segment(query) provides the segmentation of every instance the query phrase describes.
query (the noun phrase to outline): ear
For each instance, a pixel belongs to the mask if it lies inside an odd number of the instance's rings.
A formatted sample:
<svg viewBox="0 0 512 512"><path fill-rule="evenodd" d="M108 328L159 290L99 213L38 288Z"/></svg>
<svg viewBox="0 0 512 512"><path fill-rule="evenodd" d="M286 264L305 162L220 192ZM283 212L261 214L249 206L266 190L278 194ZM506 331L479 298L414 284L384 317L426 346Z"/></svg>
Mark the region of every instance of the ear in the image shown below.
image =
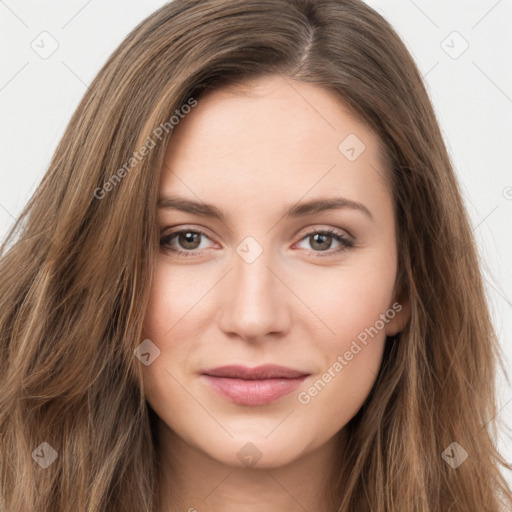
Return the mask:
<svg viewBox="0 0 512 512"><path fill-rule="evenodd" d="M400 284L389 309L395 312L395 316L389 320L385 327L386 336L393 336L404 330L410 319L411 311L410 299L404 287Z"/></svg>

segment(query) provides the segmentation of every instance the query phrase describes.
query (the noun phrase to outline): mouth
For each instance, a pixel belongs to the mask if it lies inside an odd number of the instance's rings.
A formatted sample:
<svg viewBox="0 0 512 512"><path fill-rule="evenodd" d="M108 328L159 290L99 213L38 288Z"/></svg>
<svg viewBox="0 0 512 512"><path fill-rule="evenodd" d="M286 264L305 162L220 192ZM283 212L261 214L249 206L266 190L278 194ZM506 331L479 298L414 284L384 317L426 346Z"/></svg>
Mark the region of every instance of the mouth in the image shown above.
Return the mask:
<svg viewBox="0 0 512 512"><path fill-rule="evenodd" d="M309 374L298 370L276 365L265 365L253 368L236 365L231 365L211 369L201 372L201 377L211 389L233 403L252 406L267 405L292 392L299 387Z"/></svg>

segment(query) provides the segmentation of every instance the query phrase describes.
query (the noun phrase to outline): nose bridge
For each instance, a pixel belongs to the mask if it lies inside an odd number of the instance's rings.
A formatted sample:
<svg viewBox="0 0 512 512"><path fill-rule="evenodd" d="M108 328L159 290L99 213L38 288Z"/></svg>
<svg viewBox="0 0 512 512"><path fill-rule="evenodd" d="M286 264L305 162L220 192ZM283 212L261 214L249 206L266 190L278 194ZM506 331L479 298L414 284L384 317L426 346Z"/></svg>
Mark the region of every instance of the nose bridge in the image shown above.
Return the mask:
<svg viewBox="0 0 512 512"><path fill-rule="evenodd" d="M226 299L222 301L221 326L226 333L235 332L245 339L251 338L255 339L268 333L281 330L286 326L283 322L285 318L285 306L281 288L274 274L275 260L272 255L272 251L266 249L252 237L248 237L239 244L233 257L233 267L227 287Z"/></svg>

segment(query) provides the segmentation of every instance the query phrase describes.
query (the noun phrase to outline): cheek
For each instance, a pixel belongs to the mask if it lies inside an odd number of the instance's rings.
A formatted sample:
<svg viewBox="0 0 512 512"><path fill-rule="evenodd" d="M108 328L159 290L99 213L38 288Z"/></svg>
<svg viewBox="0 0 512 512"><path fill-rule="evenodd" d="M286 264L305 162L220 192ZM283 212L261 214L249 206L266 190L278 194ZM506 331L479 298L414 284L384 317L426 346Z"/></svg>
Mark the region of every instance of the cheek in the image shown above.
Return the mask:
<svg viewBox="0 0 512 512"><path fill-rule="evenodd" d="M188 325L187 329L192 329L195 323L194 319L201 315L202 308L207 304L207 294L215 285L219 277L206 265L199 267L173 265L169 264L164 259L157 264L143 327L143 335L148 338L157 340L165 346L169 345L178 332L182 332L184 325Z"/></svg>
<svg viewBox="0 0 512 512"><path fill-rule="evenodd" d="M151 365L141 367L146 397L154 409L165 416L171 410L187 410L191 404L191 396L184 390L191 384L187 380L195 369L195 355L204 336L204 330L213 322L211 302L212 295L208 295L208 291L213 289L220 277L206 265L193 266L169 264L163 256L156 266L142 331L143 339L150 339L160 349L160 355Z"/></svg>
<svg viewBox="0 0 512 512"><path fill-rule="evenodd" d="M357 264L350 264L338 269L327 269L324 280L319 279L318 273L309 279L301 280L301 287L296 288L297 295L307 298L307 305L318 316L308 315L310 324L315 330L314 339L323 352L332 356L333 350L338 352L348 350L353 339L364 342L377 336L377 330L385 339L385 326L396 315L392 308L393 292L396 275L396 261L393 253L381 252L379 257L371 258L372 261L363 261L363 257ZM304 320L306 326L309 320Z"/></svg>
<svg viewBox="0 0 512 512"><path fill-rule="evenodd" d="M304 421L312 431L323 432L322 437L327 438L345 426L353 417L364 403L374 384L380 368L386 339L385 327L386 322L381 315L387 320L386 312L390 293L375 293L375 290L367 289L369 295L356 298L355 292L362 293L358 287L352 296L338 300L336 310L328 311L326 302L322 318L333 330L334 334L317 337L312 350L323 363L321 370L310 379L297 397Z"/></svg>
<svg viewBox="0 0 512 512"><path fill-rule="evenodd" d="M396 273L394 253L381 258L380 263L355 265L329 274L329 279L324 281L324 286L308 286L308 304L314 312L319 311L319 320L310 332L310 337L315 340L313 349L323 362L323 367L298 397L298 402L308 410L310 423L318 423L315 417L320 417L333 427L341 428L354 416L364 402L371 390L380 368L386 339L386 326L395 315L395 310L391 307L393 299L392 295Z"/></svg>
<svg viewBox="0 0 512 512"><path fill-rule="evenodd" d="M312 381L298 396L298 403L295 412L303 436L314 440L311 446L317 446L336 435L351 421L361 408L370 393L375 381L382 354L384 341L375 339L372 346L364 349L350 361L334 363L322 374Z"/></svg>
<svg viewBox="0 0 512 512"><path fill-rule="evenodd" d="M147 307L143 330L144 336L157 339L164 339L166 334L171 329L176 321L174 318L185 315L187 299L190 295L190 286L187 288L180 287L180 282L176 278L176 272L172 272L164 265L159 264L156 266L154 278Z"/></svg>
<svg viewBox="0 0 512 512"><path fill-rule="evenodd" d="M171 380L170 376L165 370L174 373L172 367L169 363L169 346L176 330L179 330L179 319L184 317L186 312L185 304L189 295L186 290L179 288L179 284L176 280L176 273L172 273L167 270L165 265L158 264L155 270L154 281L151 289L142 331L142 339L148 339L156 345L160 351L160 356L149 365L141 367L146 397L154 409L158 410L158 404L164 396L168 402L174 395L161 389L162 383ZM174 348L181 346L174 343Z"/></svg>

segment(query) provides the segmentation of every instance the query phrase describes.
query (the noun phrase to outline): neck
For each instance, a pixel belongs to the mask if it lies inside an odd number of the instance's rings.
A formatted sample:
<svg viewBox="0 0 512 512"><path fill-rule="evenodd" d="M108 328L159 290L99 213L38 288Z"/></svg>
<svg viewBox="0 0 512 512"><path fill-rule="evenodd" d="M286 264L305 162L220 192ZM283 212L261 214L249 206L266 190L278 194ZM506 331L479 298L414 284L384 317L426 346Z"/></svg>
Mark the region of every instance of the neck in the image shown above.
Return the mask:
<svg viewBox="0 0 512 512"><path fill-rule="evenodd" d="M204 510L211 512L238 512L242 509L246 512L276 511L301 512L308 510L320 510L324 512L337 512L337 507L330 499L334 479L341 470L340 460L346 438L343 430L320 446L300 456L289 464L278 467L236 467L226 465L214 459L203 451L188 444L163 423L159 421L160 467L160 504L158 512L176 512L180 511L197 512Z"/></svg>

